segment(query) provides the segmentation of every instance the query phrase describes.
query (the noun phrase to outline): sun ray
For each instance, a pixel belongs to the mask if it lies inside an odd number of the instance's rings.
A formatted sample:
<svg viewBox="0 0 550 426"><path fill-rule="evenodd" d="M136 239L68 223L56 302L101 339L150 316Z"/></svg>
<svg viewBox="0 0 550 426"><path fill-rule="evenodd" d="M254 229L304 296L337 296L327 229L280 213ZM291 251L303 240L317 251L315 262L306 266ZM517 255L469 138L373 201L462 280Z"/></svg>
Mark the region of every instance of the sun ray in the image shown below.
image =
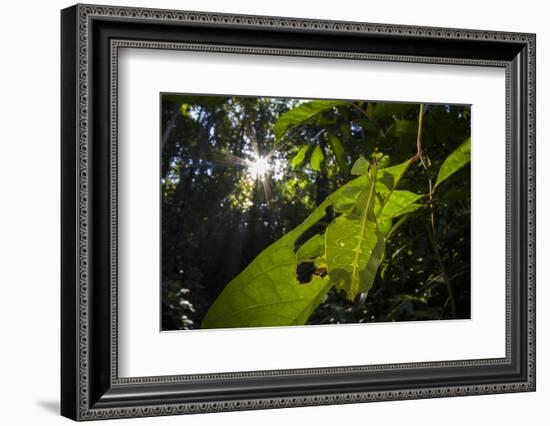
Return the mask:
<svg viewBox="0 0 550 426"><path fill-rule="evenodd" d="M267 205L271 210L271 203L272 197L271 190L269 184L267 180L267 176L263 176L261 179L264 191L265 198L266 200Z"/></svg>

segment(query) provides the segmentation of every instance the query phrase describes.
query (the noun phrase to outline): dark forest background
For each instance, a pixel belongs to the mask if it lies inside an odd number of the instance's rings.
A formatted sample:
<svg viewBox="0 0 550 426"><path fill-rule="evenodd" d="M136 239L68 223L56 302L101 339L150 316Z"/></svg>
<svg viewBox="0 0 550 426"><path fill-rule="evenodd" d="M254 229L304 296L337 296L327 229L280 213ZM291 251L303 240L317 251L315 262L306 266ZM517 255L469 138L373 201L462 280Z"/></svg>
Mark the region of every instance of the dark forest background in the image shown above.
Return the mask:
<svg viewBox="0 0 550 426"><path fill-rule="evenodd" d="M209 307L227 284L269 245L300 223L332 192L351 179L350 168L357 158L379 151L390 156L392 164L403 162L415 153L418 123L419 105L413 104L358 101L336 106L296 129L282 142L276 140L273 129L278 117L303 102L295 99L222 96L196 96L164 94L162 98L161 123L162 247L162 330L198 329ZM366 302L360 305L349 301L341 294L331 290L309 319L308 324L320 324L470 318L470 167L466 166L442 183L431 199L423 199L424 207L411 214L405 225L399 227L387 244L386 253ZM422 145L426 167L413 166L403 179L403 186L418 194L427 194L444 159L470 135L470 107L461 105L438 105L426 104L422 128ZM264 175L256 175L249 165L257 156L264 157L270 154L270 171Z"/></svg>

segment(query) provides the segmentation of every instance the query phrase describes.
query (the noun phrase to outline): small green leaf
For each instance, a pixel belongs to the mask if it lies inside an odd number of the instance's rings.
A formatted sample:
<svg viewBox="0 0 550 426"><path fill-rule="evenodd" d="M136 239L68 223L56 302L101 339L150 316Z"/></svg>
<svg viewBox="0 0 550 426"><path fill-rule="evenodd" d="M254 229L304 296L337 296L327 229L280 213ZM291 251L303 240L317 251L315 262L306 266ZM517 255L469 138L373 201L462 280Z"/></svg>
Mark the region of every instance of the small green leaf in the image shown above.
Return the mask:
<svg viewBox="0 0 550 426"><path fill-rule="evenodd" d="M186 103L182 103L180 107L180 111L181 115L185 118L189 117L190 109L191 111L191 107L190 105Z"/></svg>
<svg viewBox="0 0 550 426"><path fill-rule="evenodd" d="M304 161L307 153L310 147L309 145L306 145L302 147L292 159L291 161L291 165L294 169L295 168L299 167Z"/></svg>
<svg viewBox="0 0 550 426"><path fill-rule="evenodd" d="M333 194L329 197L333 203L334 209L339 213L349 213L354 208L358 201L358 199L364 188L368 185L370 181L367 175L363 175L349 182L338 191Z"/></svg>
<svg viewBox="0 0 550 426"><path fill-rule="evenodd" d="M376 164L378 169L380 169L384 168L388 166L390 162L390 158L389 156L382 153L378 153L375 158L376 160Z"/></svg>
<svg viewBox="0 0 550 426"><path fill-rule="evenodd" d="M315 147L313 150L309 163L311 170L315 170L317 172L321 171L321 165L325 160L325 156L323 153L323 151L319 145L315 145Z"/></svg>
<svg viewBox="0 0 550 426"><path fill-rule="evenodd" d="M356 160L352 167L351 174L356 175L366 175L369 173L370 163L362 156Z"/></svg>
<svg viewBox="0 0 550 426"><path fill-rule="evenodd" d="M346 157L344 147L342 143L338 137L332 133L328 133L328 140L332 149L334 156L339 167L343 174L349 174L349 168Z"/></svg>
<svg viewBox="0 0 550 426"><path fill-rule="evenodd" d="M441 183L451 176L468 163L470 162L471 154L471 139L469 138L454 151L446 158L439 171L436 183L434 189Z"/></svg>
<svg viewBox="0 0 550 426"><path fill-rule="evenodd" d="M393 166L387 167L381 170L384 174L388 174L392 176L393 178L393 186L392 188L388 187L388 189L391 189L396 186L409 166L411 161L412 160L408 160L404 162Z"/></svg>
<svg viewBox="0 0 550 426"><path fill-rule="evenodd" d="M402 177L406 171L409 165L411 160L408 160L404 162L393 166L380 169L377 174L377 192L385 199L389 196L394 189L399 183Z"/></svg>
<svg viewBox="0 0 550 426"><path fill-rule="evenodd" d="M378 214L378 220L383 221L401 216L402 215L416 210L422 206L422 204L416 204L417 201L424 196L419 195L406 190L394 190L387 200Z"/></svg>

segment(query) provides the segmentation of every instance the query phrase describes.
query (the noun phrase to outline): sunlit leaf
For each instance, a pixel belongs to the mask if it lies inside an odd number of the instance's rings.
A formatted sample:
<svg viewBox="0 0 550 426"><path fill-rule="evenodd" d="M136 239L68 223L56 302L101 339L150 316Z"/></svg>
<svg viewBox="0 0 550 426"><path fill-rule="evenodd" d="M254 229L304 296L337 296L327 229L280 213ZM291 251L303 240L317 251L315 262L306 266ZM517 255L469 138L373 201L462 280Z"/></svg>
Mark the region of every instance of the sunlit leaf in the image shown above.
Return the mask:
<svg viewBox="0 0 550 426"><path fill-rule="evenodd" d="M275 326L304 324L331 286L327 277L313 276L311 282L304 284L299 282L296 275L298 262L305 259L312 253L317 253L319 237L307 242L295 253L294 249L297 239L326 215L326 208L333 204L344 195L349 188L367 182L366 177L360 177L343 186L333 193L310 214L306 220L263 251L235 278L228 284L210 307L202 324L204 328Z"/></svg>
<svg viewBox="0 0 550 426"><path fill-rule="evenodd" d="M332 149L334 156L339 167L343 174L349 174L349 167L348 165L344 147L342 143L338 137L332 133L328 133L328 140Z"/></svg>
<svg viewBox="0 0 550 426"><path fill-rule="evenodd" d="M379 221L378 222L378 227L383 236L386 238L387 234L388 235L392 228L392 221L390 218L389 220Z"/></svg>
<svg viewBox="0 0 550 426"><path fill-rule="evenodd" d="M204 328L274 326L304 324L332 286L344 291L349 300L353 300L360 292L366 294L372 286L385 251L385 236L391 233L393 219L411 212L422 206L416 202L423 196L408 191L394 189L409 166L408 162L385 168L379 169L377 163L385 157L381 152L373 156L374 165L361 156L354 164L351 172L359 176L341 187L320 204L306 220L262 252L235 278L226 287L211 306L202 324ZM326 210L330 205L338 215L323 231L311 237L295 251L296 241L309 229L326 216ZM305 280L297 276L299 268L303 266L303 262L309 262L327 269L328 276L313 274ZM322 161L317 154L312 154L311 163L320 167ZM318 152L322 153L321 147L317 146Z"/></svg>
<svg viewBox="0 0 550 426"><path fill-rule="evenodd" d="M468 163L470 162L471 152L471 139L469 138L447 157L440 168L434 189L441 183L459 170Z"/></svg>
<svg viewBox="0 0 550 426"><path fill-rule="evenodd" d="M376 215L379 215L386 203L388 203L392 196L392 193L399 182L403 174L408 167L409 161L389 167L377 170L375 207ZM381 220L385 220L389 217L381 218Z"/></svg>
<svg viewBox="0 0 550 426"><path fill-rule="evenodd" d="M190 111L192 106L186 103L182 103L180 107L180 112L184 118L185 118L189 117Z"/></svg>
<svg viewBox="0 0 550 426"><path fill-rule="evenodd" d="M374 214L376 179L369 179L367 183L359 195L356 206L348 213L337 218L326 228L326 254L327 266L330 279L337 289L344 289L349 300L353 300L358 293L367 293L372 286L378 267L383 257L385 243L383 235L378 227ZM357 167L361 170L363 162L356 163Z"/></svg>
<svg viewBox="0 0 550 426"><path fill-rule="evenodd" d="M310 165L311 169L318 172L321 170L321 166L324 161L324 155L320 145L316 145L312 153L310 161Z"/></svg>
<svg viewBox="0 0 550 426"><path fill-rule="evenodd" d="M351 174L356 175L367 175L369 171L370 165L370 163L365 158L361 156L355 162L352 167Z"/></svg>
<svg viewBox="0 0 550 426"><path fill-rule="evenodd" d="M291 166L294 168L299 167L304 161L307 153L309 149L309 145L306 145L302 147L292 159L291 162Z"/></svg>
<svg viewBox="0 0 550 426"><path fill-rule="evenodd" d="M423 197L423 195L419 195L406 190L394 190L387 200L378 214L378 220L382 221L395 218L407 213L409 213L416 210L422 206L422 204L416 204L416 201Z"/></svg>
<svg viewBox="0 0 550 426"><path fill-rule="evenodd" d="M408 160L404 162L393 166L392 166L381 169L378 174L378 181L383 184L387 187L387 189L391 190L397 186L400 180L408 168L412 160Z"/></svg>
<svg viewBox="0 0 550 426"><path fill-rule="evenodd" d="M368 184L368 176L362 176L344 185L332 194L311 213L306 220L263 251L235 278L228 284L210 307L202 324L203 328L249 327L295 325L304 324L332 285L327 276L323 278L314 275L309 283L300 283L296 275L298 261L308 260L308 256L319 254L321 238L315 237L309 240L295 253L294 249L297 239L325 216L327 207L338 204L342 200L352 200L359 196L357 189Z"/></svg>
<svg viewBox="0 0 550 426"><path fill-rule="evenodd" d="M335 210L339 213L348 213L354 208L357 203L359 197L365 187L369 184L369 177L365 175L357 178L349 182L344 186L339 191L329 197L333 203Z"/></svg>
<svg viewBox="0 0 550 426"><path fill-rule="evenodd" d="M235 278L228 284L211 306L202 323L202 328L216 328L280 326L304 324L330 287L328 278L313 276L311 282L304 284L300 283L296 276L297 259L294 250L295 242L300 235L320 220L325 214L325 209L330 203L326 201L319 206L303 223L289 232L262 252Z"/></svg>
<svg viewBox="0 0 550 426"><path fill-rule="evenodd" d="M374 222L366 220L354 219L349 219L345 216L340 216L326 229L326 252L329 275L332 283L339 289L345 290L348 299L353 301L358 293L367 293L372 286L379 265L382 259L385 243L383 235Z"/></svg>
<svg viewBox="0 0 550 426"><path fill-rule="evenodd" d="M316 234L308 240L300 247L296 253L296 257L299 262L302 261L312 260L323 255L325 250L325 240L324 235Z"/></svg>

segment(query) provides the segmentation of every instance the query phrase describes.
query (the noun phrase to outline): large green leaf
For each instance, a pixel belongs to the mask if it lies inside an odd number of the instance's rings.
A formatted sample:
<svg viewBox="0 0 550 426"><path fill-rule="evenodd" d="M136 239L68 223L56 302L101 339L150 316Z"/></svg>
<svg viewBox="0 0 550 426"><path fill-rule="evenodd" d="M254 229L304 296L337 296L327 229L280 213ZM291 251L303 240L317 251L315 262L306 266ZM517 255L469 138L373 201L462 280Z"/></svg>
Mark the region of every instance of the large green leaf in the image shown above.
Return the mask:
<svg viewBox="0 0 550 426"><path fill-rule="evenodd" d="M314 259L323 255L325 250L325 240L324 235L316 234L308 240L300 247L296 253L296 258L298 262L315 260Z"/></svg>
<svg viewBox="0 0 550 426"><path fill-rule="evenodd" d="M329 279L314 276L308 284L301 284L296 277L297 260L294 248L296 239L325 215L325 209L329 204L328 199L318 207L304 222L267 248L250 263L247 268L229 283L211 306L202 323L202 328L219 328L280 326L304 324L330 287Z"/></svg>
<svg viewBox="0 0 550 426"><path fill-rule="evenodd" d="M446 158L439 171L434 190L437 186L470 162L471 154L471 139L469 138L454 151Z"/></svg>
<svg viewBox="0 0 550 426"><path fill-rule="evenodd" d="M297 264L322 254L324 247L318 243L326 241L324 237L314 236L304 243L296 254L294 250L297 239L325 216L327 207L332 205L339 213L342 206L356 203L361 191L369 181L367 176L361 176L344 185L332 194L312 212L306 220L263 251L236 277L227 285L211 306L202 324L202 328L220 328L297 325L305 324L312 312L316 308L332 285L327 277L321 278L314 275L309 283L300 283L296 277Z"/></svg>
<svg viewBox="0 0 550 426"><path fill-rule="evenodd" d="M385 244L384 235L389 233L392 226L392 219L420 207L416 202L421 196L406 191L394 190L409 163L405 163L382 169L361 157L354 165L353 172L360 176L342 186L317 207L306 220L262 252L235 278L229 283L211 306L202 324L202 328L216 328L303 325L333 285L345 291L348 298L352 301L358 293L368 293L373 284L379 266L384 256ZM309 229L324 217L330 205L339 216L326 227L325 234L314 234L295 252L296 241ZM303 283L297 278L297 267L302 262L312 262L316 265L326 265L328 276L313 274L309 282ZM377 159L384 159L380 153Z"/></svg>
<svg viewBox="0 0 550 426"><path fill-rule="evenodd" d="M329 100L316 100L307 102L301 104L281 115L274 125L273 130L276 140L278 140L284 136L286 132L293 128L303 124L318 115L338 105L346 104L349 102Z"/></svg>

